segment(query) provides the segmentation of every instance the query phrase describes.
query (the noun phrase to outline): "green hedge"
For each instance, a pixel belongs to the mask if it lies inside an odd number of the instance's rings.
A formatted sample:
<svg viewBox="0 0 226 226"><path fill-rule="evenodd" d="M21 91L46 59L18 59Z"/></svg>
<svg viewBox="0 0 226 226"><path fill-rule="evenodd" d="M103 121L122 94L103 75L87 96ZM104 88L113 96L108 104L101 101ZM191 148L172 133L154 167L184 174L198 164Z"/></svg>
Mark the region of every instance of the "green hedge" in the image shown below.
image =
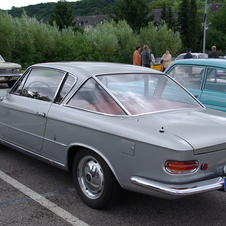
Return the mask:
<svg viewBox="0 0 226 226"><path fill-rule="evenodd" d="M60 61L106 61L113 62L132 63L132 55L136 45L144 46L144 44L148 44L155 55L162 55L167 47L172 48L174 54L181 48L181 42L178 33L175 33L168 29L165 25L157 29L151 24L146 28L141 29L141 31L139 35L133 32L133 31L125 21L120 21L117 23L113 21L106 22L102 25L98 25L94 28L86 32L76 32L71 28L60 31L56 28L58 27L43 23L39 23L35 18L30 18L24 15L20 18L13 18L5 12L0 11L0 54L8 61L16 62L22 65L24 69L32 64L41 62Z"/></svg>

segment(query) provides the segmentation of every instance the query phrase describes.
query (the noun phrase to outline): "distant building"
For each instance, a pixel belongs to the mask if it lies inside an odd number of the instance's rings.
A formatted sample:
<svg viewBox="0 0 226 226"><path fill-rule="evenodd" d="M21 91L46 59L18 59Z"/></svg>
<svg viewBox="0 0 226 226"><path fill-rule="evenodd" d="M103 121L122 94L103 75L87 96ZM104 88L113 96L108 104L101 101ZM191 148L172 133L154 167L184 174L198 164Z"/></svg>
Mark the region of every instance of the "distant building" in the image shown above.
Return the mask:
<svg viewBox="0 0 226 226"><path fill-rule="evenodd" d="M75 17L73 21L73 22L75 25L76 26L82 27L85 31L89 30L95 26L95 25L99 24L103 24L105 20L108 20L109 19L108 15L97 15L93 16L83 16Z"/></svg>
<svg viewBox="0 0 226 226"><path fill-rule="evenodd" d="M150 13L150 15L152 14L154 15L154 19L153 22L161 22L161 19L162 9L152 9ZM207 4L207 9L209 13L215 13L219 8L223 6L223 4ZM175 15L176 17L176 14Z"/></svg>
<svg viewBox="0 0 226 226"><path fill-rule="evenodd" d="M219 8L223 6L223 4L207 4L207 11L208 9L210 13L215 13Z"/></svg>
<svg viewBox="0 0 226 226"><path fill-rule="evenodd" d="M160 22L161 20L162 9L152 9L150 13L150 15L154 15L153 23L154 22L155 23L156 22Z"/></svg>
<svg viewBox="0 0 226 226"><path fill-rule="evenodd" d="M82 27L85 31L89 30L98 24L103 24L105 20L109 20L109 16L107 15L96 15L94 16L83 16L75 17L73 21L76 27L77 26ZM161 19L162 9L153 9L150 11L150 15L154 15L153 23L154 22L161 22ZM223 6L223 4L209 4L208 3L207 8L210 13L215 13L219 8ZM176 14L175 15L176 17Z"/></svg>

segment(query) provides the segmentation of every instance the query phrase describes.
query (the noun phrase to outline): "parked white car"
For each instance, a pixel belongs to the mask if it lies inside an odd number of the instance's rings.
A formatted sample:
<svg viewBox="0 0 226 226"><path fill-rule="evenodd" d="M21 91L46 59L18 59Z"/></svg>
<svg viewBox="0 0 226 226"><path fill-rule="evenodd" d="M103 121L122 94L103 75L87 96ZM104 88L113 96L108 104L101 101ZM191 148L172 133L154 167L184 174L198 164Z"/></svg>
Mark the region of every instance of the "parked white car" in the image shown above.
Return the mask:
<svg viewBox="0 0 226 226"><path fill-rule="evenodd" d="M208 55L205 53L191 53L194 59L208 58ZM180 54L180 55L176 57L175 61L180 60L185 58L183 57L187 54L185 53L184 53Z"/></svg>
<svg viewBox="0 0 226 226"><path fill-rule="evenodd" d="M5 62L4 58L0 55L0 83L7 83L9 87L12 87L13 85L20 76L22 75L21 72L22 67L19 64L10 62Z"/></svg>

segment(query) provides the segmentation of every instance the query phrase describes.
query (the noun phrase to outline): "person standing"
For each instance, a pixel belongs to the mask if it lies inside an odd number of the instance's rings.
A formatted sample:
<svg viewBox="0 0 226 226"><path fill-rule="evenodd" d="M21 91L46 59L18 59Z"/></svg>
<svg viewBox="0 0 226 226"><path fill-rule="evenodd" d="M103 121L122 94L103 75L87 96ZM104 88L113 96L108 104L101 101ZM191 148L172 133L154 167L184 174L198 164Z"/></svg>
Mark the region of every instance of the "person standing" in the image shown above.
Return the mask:
<svg viewBox="0 0 226 226"><path fill-rule="evenodd" d="M162 66L161 71L165 71L170 65L172 60L172 55L170 53L170 49L167 48L166 51L161 58L161 62Z"/></svg>
<svg viewBox="0 0 226 226"><path fill-rule="evenodd" d="M212 46L211 50L208 54L208 58L219 58L219 54L216 50L216 46Z"/></svg>
<svg viewBox="0 0 226 226"><path fill-rule="evenodd" d="M187 52L184 56L183 59L192 59L193 57L191 53L192 51L193 50L189 48L188 47ZM190 76L188 77L192 76L192 67L185 67L185 70L184 68L186 76Z"/></svg>
<svg viewBox="0 0 226 226"><path fill-rule="evenodd" d="M188 48L190 49L187 49L187 53L184 55L184 59L188 59L193 58L192 53L191 55L192 49Z"/></svg>
<svg viewBox="0 0 226 226"><path fill-rule="evenodd" d="M147 67L151 68L150 67L152 60L151 53L150 53L148 45L144 45L143 47L143 51L141 52L141 56L142 66Z"/></svg>
<svg viewBox="0 0 226 226"><path fill-rule="evenodd" d="M133 54L133 65L136 65L141 66L141 57L140 53L141 47L139 46L137 46L136 49Z"/></svg>
<svg viewBox="0 0 226 226"><path fill-rule="evenodd" d="M216 50L216 46L212 46L211 49L211 50L208 54L208 58L219 58L219 54ZM209 69L209 76L216 79L217 73L215 69Z"/></svg>
<svg viewBox="0 0 226 226"><path fill-rule="evenodd" d="M150 48L149 51L151 55L151 66L154 65L156 60L155 59L154 55L152 54Z"/></svg>

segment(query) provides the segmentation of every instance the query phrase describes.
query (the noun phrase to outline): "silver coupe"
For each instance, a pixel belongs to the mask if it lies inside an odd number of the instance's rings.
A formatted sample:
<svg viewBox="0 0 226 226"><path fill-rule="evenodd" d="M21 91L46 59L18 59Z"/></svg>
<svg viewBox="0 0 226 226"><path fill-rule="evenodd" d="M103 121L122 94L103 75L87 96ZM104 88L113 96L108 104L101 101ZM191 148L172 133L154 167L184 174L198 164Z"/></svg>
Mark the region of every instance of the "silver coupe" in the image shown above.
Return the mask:
<svg viewBox="0 0 226 226"><path fill-rule="evenodd" d="M226 170L226 113L205 108L202 104L171 77L161 72L145 67L113 63L89 62L55 62L35 64L28 68L10 90L1 90L0 97L0 141L6 145L68 171L72 171L76 190L81 199L90 207L98 209L110 207L116 202L120 195L122 189L128 190L162 198L172 199L180 197L213 190L224 190Z"/></svg>

